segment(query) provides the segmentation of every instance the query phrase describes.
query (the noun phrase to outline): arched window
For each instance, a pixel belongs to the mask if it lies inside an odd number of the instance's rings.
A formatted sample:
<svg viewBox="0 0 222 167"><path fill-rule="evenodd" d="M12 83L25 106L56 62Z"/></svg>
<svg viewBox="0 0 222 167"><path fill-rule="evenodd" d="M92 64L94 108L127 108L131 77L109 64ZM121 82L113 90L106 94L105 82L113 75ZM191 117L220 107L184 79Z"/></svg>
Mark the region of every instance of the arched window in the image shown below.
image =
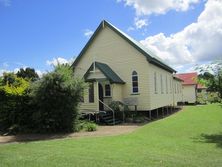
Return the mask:
<svg viewBox="0 0 222 167"><path fill-rule="evenodd" d="M139 92L138 87L138 75L136 71L133 71L132 74L132 92L134 93L138 93Z"/></svg>

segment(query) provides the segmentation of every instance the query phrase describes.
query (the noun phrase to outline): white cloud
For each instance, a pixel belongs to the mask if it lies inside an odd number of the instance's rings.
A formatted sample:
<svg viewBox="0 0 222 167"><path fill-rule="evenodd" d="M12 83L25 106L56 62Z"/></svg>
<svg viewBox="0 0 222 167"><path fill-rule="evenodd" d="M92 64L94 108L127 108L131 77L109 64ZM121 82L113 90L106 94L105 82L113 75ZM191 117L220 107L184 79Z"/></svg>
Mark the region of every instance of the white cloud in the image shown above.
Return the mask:
<svg viewBox="0 0 222 167"><path fill-rule="evenodd" d="M147 27L149 25L148 20L148 18L145 19L140 17L144 16L148 16L153 14L157 15L164 14L171 10L180 11L186 11L190 9L193 5L198 3L201 0L116 0L118 4L119 3L124 3L125 6L129 6L135 9L135 13L136 15L134 19L134 24L133 28L132 26L127 29L127 31L131 31L137 29L137 30L140 29Z"/></svg>
<svg viewBox="0 0 222 167"><path fill-rule="evenodd" d="M170 36L166 36L162 33L152 36L148 37L140 42L143 44L155 53L166 62L170 64L175 66L188 64L192 63L194 64L200 62L206 61L210 61L222 58L222 49L221 45L222 41L222 0L210 0L206 2L204 11L201 13L196 22L189 25L179 32L171 35Z"/></svg>
<svg viewBox="0 0 222 167"><path fill-rule="evenodd" d="M117 0L117 2L125 2L123 3L127 6L130 6L134 8L137 16L155 14L164 14L170 10L182 11L186 11L187 10L194 4L198 3L200 1L198 0Z"/></svg>
<svg viewBox="0 0 222 167"><path fill-rule="evenodd" d="M218 60L220 61L214 61L209 63L201 64L197 64L190 69L194 71L195 71L199 73L209 72L209 73L213 74L217 74L218 71L222 69L222 60Z"/></svg>
<svg viewBox="0 0 222 167"><path fill-rule="evenodd" d="M84 31L84 36L87 36L85 37L90 38L93 33L95 33L91 30L87 29L85 30Z"/></svg>
<svg viewBox="0 0 222 167"><path fill-rule="evenodd" d="M46 63L47 65L51 66L54 65L52 66L57 66L59 64L72 64L74 60L74 58L72 58L69 60L66 59L61 57L57 57L59 58L53 58L53 60L47 60Z"/></svg>
<svg viewBox="0 0 222 167"><path fill-rule="evenodd" d="M135 18L134 21L135 27L138 29L140 29L144 27L148 26L148 20L147 19L143 19Z"/></svg>
<svg viewBox="0 0 222 167"><path fill-rule="evenodd" d="M130 31L134 31L135 29L135 28L131 26L129 27L128 27L127 31L130 32Z"/></svg>
<svg viewBox="0 0 222 167"><path fill-rule="evenodd" d="M4 75L2 74L5 72L11 72L5 69L0 69L0 77Z"/></svg>
<svg viewBox="0 0 222 167"><path fill-rule="evenodd" d="M11 0L0 0L0 4L1 4L6 7L11 6Z"/></svg>
<svg viewBox="0 0 222 167"><path fill-rule="evenodd" d="M15 74L21 69L19 68L15 68L13 71ZM25 69L24 67L23 69Z"/></svg>
<svg viewBox="0 0 222 167"><path fill-rule="evenodd" d="M41 78L46 72L47 71L35 70L39 77Z"/></svg>

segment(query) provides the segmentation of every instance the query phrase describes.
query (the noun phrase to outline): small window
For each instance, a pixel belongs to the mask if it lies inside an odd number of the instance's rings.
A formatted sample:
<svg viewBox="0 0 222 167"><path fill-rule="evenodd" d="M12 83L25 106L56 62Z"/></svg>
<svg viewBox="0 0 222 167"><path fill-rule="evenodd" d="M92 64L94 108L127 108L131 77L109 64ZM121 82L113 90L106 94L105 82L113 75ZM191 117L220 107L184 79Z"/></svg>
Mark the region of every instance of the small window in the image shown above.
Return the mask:
<svg viewBox="0 0 222 167"><path fill-rule="evenodd" d="M161 93L163 94L164 93L163 90L163 81L162 74L160 75L161 85Z"/></svg>
<svg viewBox="0 0 222 167"><path fill-rule="evenodd" d="M94 103L94 85L95 84L91 83L89 85L89 103Z"/></svg>
<svg viewBox="0 0 222 167"><path fill-rule="evenodd" d="M134 93L138 93L139 92L138 87L138 75L136 71L133 71L132 76L132 92Z"/></svg>
<svg viewBox="0 0 222 167"><path fill-rule="evenodd" d="M174 83L175 87L175 95L177 93L176 90L177 90L177 86L176 83Z"/></svg>
<svg viewBox="0 0 222 167"><path fill-rule="evenodd" d="M168 95L168 79L166 75L166 92Z"/></svg>
<svg viewBox="0 0 222 167"><path fill-rule="evenodd" d="M157 95L157 79L156 72L154 72L154 90Z"/></svg>
<svg viewBox="0 0 222 167"><path fill-rule="evenodd" d="M170 78L170 93L172 93L172 78Z"/></svg>
<svg viewBox="0 0 222 167"><path fill-rule="evenodd" d="M110 95L111 97L111 91L110 86L111 85L107 84L105 86L105 96L109 97Z"/></svg>

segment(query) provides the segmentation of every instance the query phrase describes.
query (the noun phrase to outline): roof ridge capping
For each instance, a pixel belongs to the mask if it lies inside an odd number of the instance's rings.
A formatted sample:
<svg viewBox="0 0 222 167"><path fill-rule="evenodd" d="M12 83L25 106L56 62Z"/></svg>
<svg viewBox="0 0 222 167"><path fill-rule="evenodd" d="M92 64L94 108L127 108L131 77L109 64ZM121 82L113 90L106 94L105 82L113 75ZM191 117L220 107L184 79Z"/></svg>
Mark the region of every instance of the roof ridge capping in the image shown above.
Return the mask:
<svg viewBox="0 0 222 167"><path fill-rule="evenodd" d="M166 64L162 62L162 60L146 47L141 43L131 37L113 25L107 21L106 20L102 20L101 22L89 40L85 46L77 57L72 65L73 67L77 64L81 57L89 46L90 44L101 29L102 29L106 26L107 26L122 37L123 38L136 49L146 57L147 61L166 70L170 72L175 72L176 74L176 70L175 70Z"/></svg>

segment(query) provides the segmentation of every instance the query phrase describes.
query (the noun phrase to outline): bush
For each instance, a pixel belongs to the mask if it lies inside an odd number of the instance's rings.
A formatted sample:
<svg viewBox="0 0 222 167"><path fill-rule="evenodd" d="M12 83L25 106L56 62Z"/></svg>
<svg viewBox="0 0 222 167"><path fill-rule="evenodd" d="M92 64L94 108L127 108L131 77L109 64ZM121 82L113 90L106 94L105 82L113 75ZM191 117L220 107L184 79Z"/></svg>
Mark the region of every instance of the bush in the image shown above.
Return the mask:
<svg viewBox="0 0 222 167"><path fill-rule="evenodd" d="M119 119L124 120L126 116L126 114L129 110L128 106L123 103L120 101L112 101L109 105L109 107L113 109L115 112L115 116Z"/></svg>
<svg viewBox="0 0 222 167"><path fill-rule="evenodd" d="M54 71L44 75L42 79L32 83L29 89L30 82L25 79L19 78L14 74L10 73L8 74L4 74L4 77L0 78L0 133L6 133L15 134L21 132L30 132L34 133L39 132L70 132L78 129L77 125L78 105L82 96L85 85L83 81L78 79L74 78L72 70L68 65L59 65Z"/></svg>
<svg viewBox="0 0 222 167"><path fill-rule="evenodd" d="M206 104L207 102L207 93L197 93L197 103L200 104Z"/></svg>
<svg viewBox="0 0 222 167"><path fill-rule="evenodd" d="M86 124L86 121L81 120L77 119L75 123L74 121L74 132L78 132L84 129L84 125Z"/></svg>
<svg viewBox="0 0 222 167"><path fill-rule="evenodd" d="M207 101L211 103L214 103L221 102L221 100L218 93L216 92L209 92L207 97Z"/></svg>
<svg viewBox="0 0 222 167"><path fill-rule="evenodd" d="M76 123L78 112L78 105L84 89L84 81L74 78L72 71L68 65L58 65L54 71L47 74L43 76L41 80L35 82L31 89L31 96L33 99L32 103L36 106L36 110L33 114L33 122L34 126L38 132L71 132L75 130Z"/></svg>
<svg viewBox="0 0 222 167"><path fill-rule="evenodd" d="M28 95L29 82L21 78L19 78L14 75L10 74L10 79L8 74L4 82L5 83L1 83L0 90L0 129L1 133L5 133L14 134L22 130L25 131L26 128L32 123L30 119L30 112L28 112L30 99Z"/></svg>
<svg viewBox="0 0 222 167"><path fill-rule="evenodd" d="M97 129L97 124L96 124L92 122L87 122L86 124L85 122L84 129L89 132L94 131L98 130Z"/></svg>

